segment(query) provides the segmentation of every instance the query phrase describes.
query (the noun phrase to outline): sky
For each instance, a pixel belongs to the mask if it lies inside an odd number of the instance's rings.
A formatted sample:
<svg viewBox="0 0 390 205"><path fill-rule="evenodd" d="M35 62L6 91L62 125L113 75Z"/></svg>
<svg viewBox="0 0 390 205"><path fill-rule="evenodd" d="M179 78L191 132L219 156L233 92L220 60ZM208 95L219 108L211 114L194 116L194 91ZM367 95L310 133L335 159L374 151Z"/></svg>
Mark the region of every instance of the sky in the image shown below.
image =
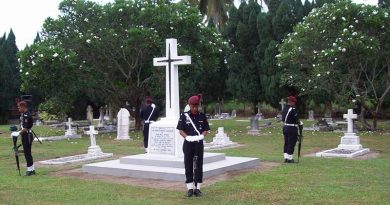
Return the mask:
<svg viewBox="0 0 390 205"><path fill-rule="evenodd" d="M11 28L16 36L16 43L19 49L20 50L24 48L27 44L31 44L36 36L37 32L41 31L44 20L48 17L56 18L59 14L58 7L59 3L63 0L4 0L1 2L0 13L0 36L2 36L5 32L7 36ZM352 0L356 3L377 4L377 0ZM99 3L103 3L113 2L113 0L92 0Z"/></svg>

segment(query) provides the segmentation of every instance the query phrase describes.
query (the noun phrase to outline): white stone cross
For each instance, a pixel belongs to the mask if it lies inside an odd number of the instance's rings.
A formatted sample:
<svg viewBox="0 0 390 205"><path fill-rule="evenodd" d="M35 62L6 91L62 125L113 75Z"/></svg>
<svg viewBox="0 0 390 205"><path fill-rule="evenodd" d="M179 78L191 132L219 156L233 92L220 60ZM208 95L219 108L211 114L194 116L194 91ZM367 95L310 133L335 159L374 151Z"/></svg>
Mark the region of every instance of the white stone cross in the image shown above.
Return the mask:
<svg viewBox="0 0 390 205"><path fill-rule="evenodd" d="M282 110L282 112L286 104L286 101L283 99L285 98L281 99L282 100L278 103L281 105Z"/></svg>
<svg viewBox="0 0 390 205"><path fill-rule="evenodd" d="M353 114L353 109L348 109L348 113L343 115L343 118L347 119L348 124L347 129L347 133L353 133L353 119L357 119L357 114Z"/></svg>
<svg viewBox="0 0 390 205"><path fill-rule="evenodd" d="M71 130L73 128L71 127L73 123L72 121L72 118L68 118L68 122L66 123L68 126L68 130Z"/></svg>
<svg viewBox="0 0 390 205"><path fill-rule="evenodd" d="M153 63L154 66L166 66L166 118L171 119L178 120L180 112L179 101L179 90L178 69L178 65L184 65L191 64L191 56L178 56L177 49L177 40L172 38L170 39L166 39L166 57L154 58Z"/></svg>
<svg viewBox="0 0 390 205"><path fill-rule="evenodd" d="M96 142L95 135L98 134L98 131L95 130L93 125L92 125L90 126L89 127L89 131L86 132L89 136L90 134L91 146L96 146Z"/></svg>

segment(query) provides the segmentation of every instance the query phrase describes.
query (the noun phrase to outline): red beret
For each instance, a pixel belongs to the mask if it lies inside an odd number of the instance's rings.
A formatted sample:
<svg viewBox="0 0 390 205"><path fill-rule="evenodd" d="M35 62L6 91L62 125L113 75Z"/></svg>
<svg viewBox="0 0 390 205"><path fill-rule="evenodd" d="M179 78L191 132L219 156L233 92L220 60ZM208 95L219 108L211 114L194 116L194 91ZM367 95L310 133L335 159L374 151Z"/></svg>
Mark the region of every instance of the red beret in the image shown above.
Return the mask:
<svg viewBox="0 0 390 205"><path fill-rule="evenodd" d="M288 102L292 102L296 103L297 101L296 97L292 96L289 96L288 98Z"/></svg>
<svg viewBox="0 0 390 205"><path fill-rule="evenodd" d="M27 107L27 102L23 101L20 101L18 104L19 107Z"/></svg>
<svg viewBox="0 0 390 205"><path fill-rule="evenodd" d="M188 100L188 104L190 105L194 105L199 104L199 97L197 96L191 96Z"/></svg>
<svg viewBox="0 0 390 205"><path fill-rule="evenodd" d="M145 102L152 103L153 102L152 98L149 96L147 96L145 100L147 101Z"/></svg>

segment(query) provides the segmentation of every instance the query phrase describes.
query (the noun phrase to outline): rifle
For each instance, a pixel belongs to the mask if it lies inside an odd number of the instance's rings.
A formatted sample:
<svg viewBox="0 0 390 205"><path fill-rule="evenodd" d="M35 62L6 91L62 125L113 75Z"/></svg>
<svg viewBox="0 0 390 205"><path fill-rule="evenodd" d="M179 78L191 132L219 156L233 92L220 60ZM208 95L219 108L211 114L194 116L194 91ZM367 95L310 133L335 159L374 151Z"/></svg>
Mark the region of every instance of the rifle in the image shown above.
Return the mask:
<svg viewBox="0 0 390 205"><path fill-rule="evenodd" d="M17 140L18 136L12 135L13 143L13 149L15 158L18 171L20 177L21 175L20 170L19 153L19 148L21 147L21 143L20 145L17 145ZM11 126L10 129L10 131L14 132L18 130L17 129L16 126ZM21 150L20 152L22 152Z"/></svg>
<svg viewBox="0 0 390 205"><path fill-rule="evenodd" d="M36 138L41 145L42 143L33 130L31 128L32 135L33 133L34 138Z"/></svg>
<svg viewBox="0 0 390 205"><path fill-rule="evenodd" d="M303 123L301 123L299 124L299 128L298 143L298 159L297 163L299 163L299 161L301 154L301 149L303 138L303 133L302 135L303 129Z"/></svg>
<svg viewBox="0 0 390 205"><path fill-rule="evenodd" d="M198 157L196 154L193 159L193 175L194 189L198 188L197 187L196 174L198 170L197 169L197 165Z"/></svg>

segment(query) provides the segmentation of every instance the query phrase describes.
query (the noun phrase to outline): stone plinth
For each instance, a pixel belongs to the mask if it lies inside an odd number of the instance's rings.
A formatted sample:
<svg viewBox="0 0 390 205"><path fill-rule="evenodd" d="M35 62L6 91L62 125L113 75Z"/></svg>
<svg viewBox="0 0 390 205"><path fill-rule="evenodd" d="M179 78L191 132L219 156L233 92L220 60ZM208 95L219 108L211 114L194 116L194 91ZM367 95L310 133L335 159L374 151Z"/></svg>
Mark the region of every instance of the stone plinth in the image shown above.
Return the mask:
<svg viewBox="0 0 390 205"><path fill-rule="evenodd" d="M173 157L175 156L144 154L124 157L117 160L114 160L89 164L83 166L83 171L88 173L97 174L117 176L123 176L140 178L159 179L171 181L185 181L185 174L183 158ZM244 169L258 166L260 162L258 158L236 157L227 157L223 154L217 153L204 153L203 177L206 178L224 173L228 171Z"/></svg>

